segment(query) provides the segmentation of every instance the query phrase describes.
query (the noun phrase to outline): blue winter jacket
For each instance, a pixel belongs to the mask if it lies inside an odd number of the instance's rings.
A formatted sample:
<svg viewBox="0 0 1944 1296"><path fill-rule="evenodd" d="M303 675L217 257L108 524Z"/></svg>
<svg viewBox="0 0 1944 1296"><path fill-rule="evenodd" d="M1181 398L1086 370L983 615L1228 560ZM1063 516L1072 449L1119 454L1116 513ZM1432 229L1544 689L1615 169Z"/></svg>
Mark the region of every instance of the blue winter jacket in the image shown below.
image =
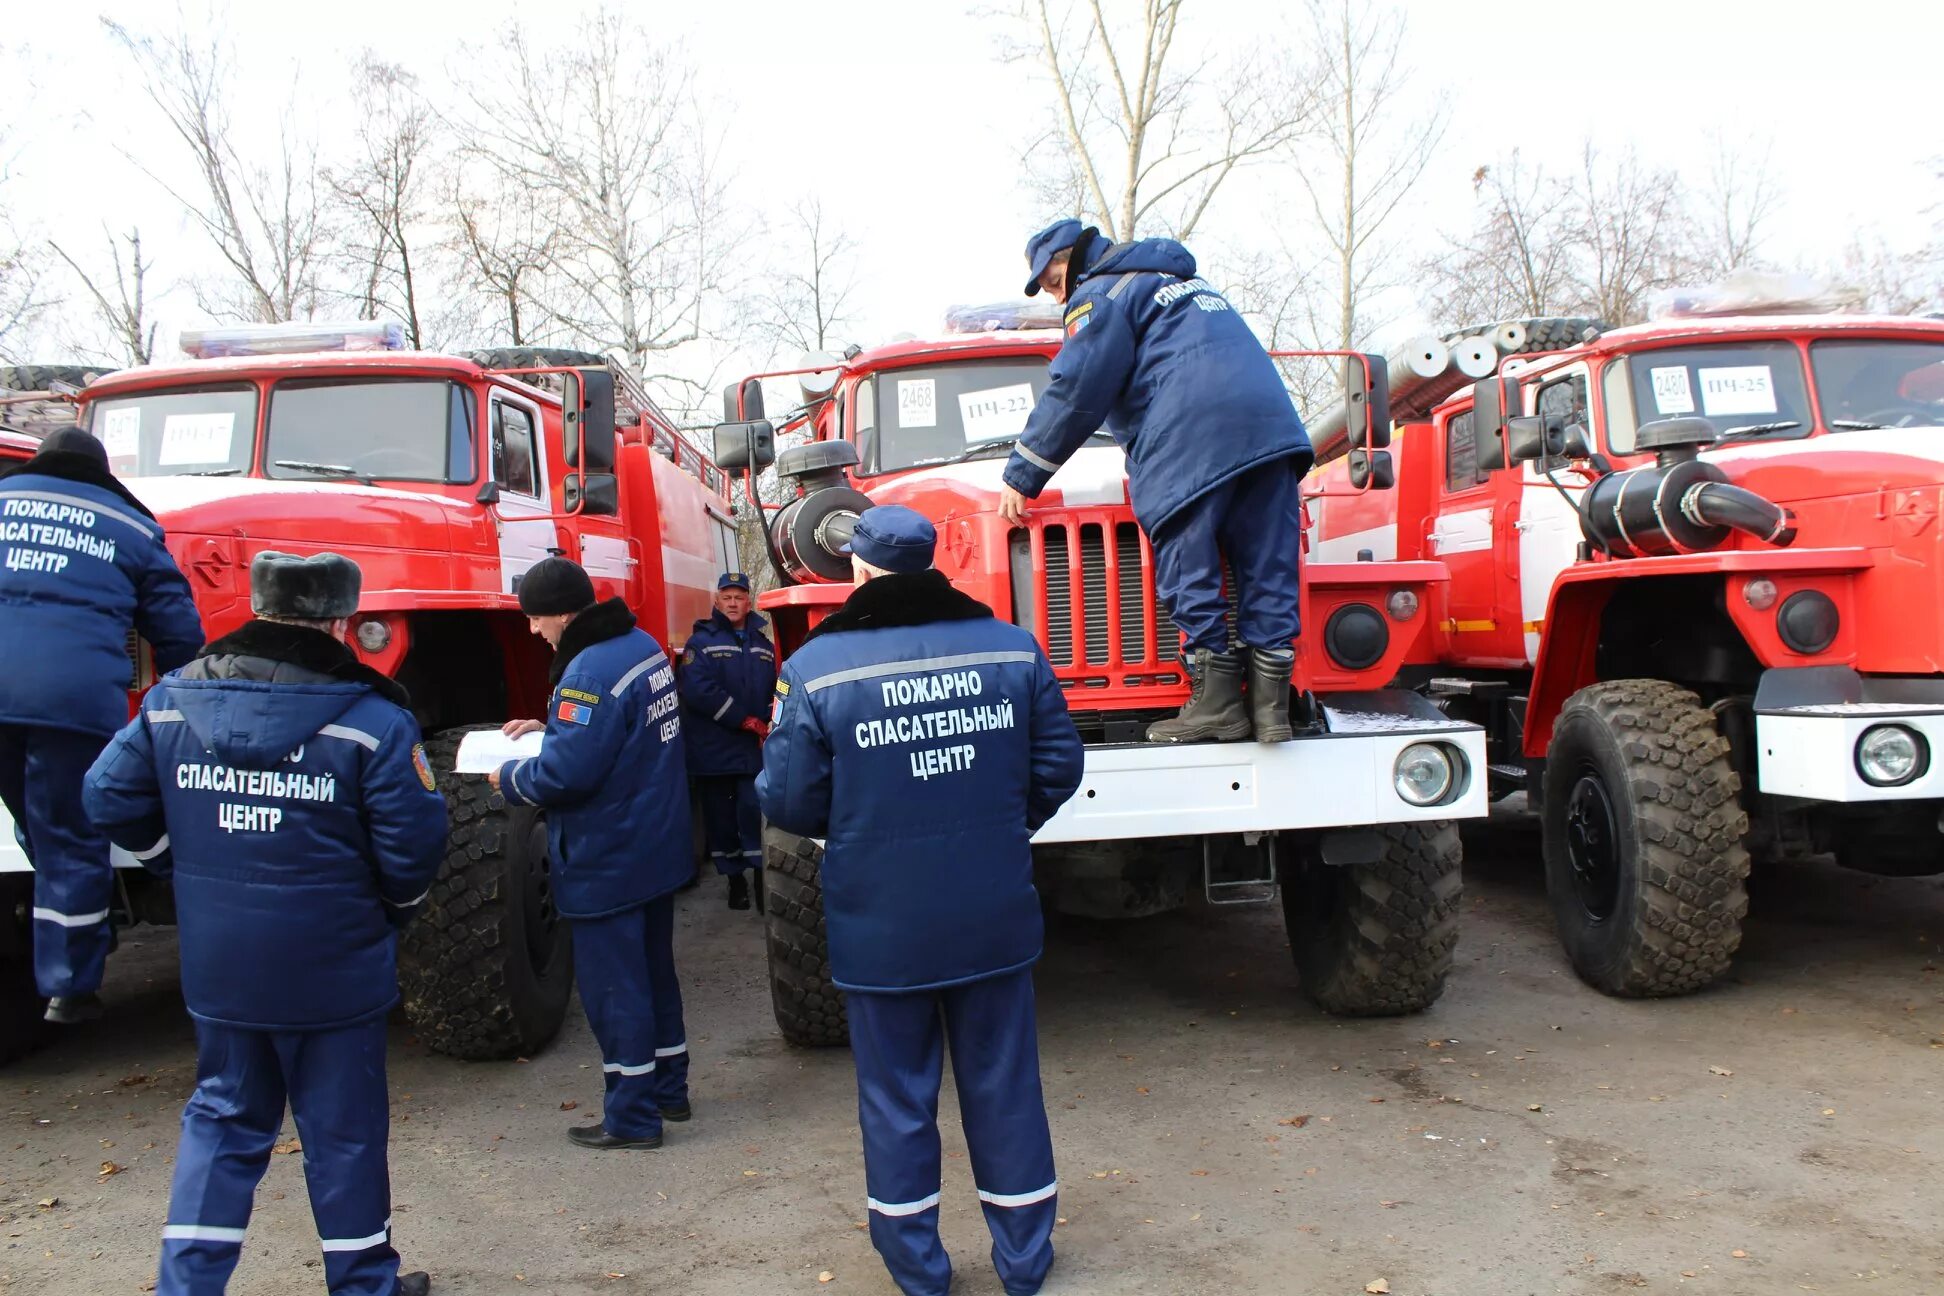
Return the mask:
<svg viewBox="0 0 1944 1296"><path fill-rule="evenodd" d="M775 647L762 631L768 622L758 614L750 614L740 632L719 611L709 619L697 621L679 662L678 683L684 703L685 738L689 772L700 775L753 775L762 768L761 739L739 727L747 717L766 718L777 679Z"/></svg>
<svg viewBox="0 0 1944 1296"><path fill-rule="evenodd" d="M260 621L247 624L147 693L138 714L110 743L87 777L84 794L88 816L113 840L159 874L173 873L184 996L192 1016L212 1024L275 1030L329 1029L377 1018L397 1003L396 937L434 883L447 841L447 814L401 688L356 661L348 647L315 630Z"/></svg>
<svg viewBox="0 0 1944 1296"><path fill-rule="evenodd" d="M1088 267L1078 275L1064 315L1065 341L1050 365L1050 383L1040 397L1004 471L1004 481L1028 497L1038 497L1058 468L1104 423L1125 452L1131 503L1139 522L1151 536L1181 508L1231 478L1259 464L1300 455L1306 470L1313 449L1272 361L1238 312L1207 282L1197 277L1194 258L1183 245L1168 239L1148 239L1087 254Z"/></svg>
<svg viewBox="0 0 1944 1296"><path fill-rule="evenodd" d="M128 691L134 673L127 639L132 626L150 643L158 674L184 665L203 644L203 629L187 583L163 543L163 529L126 488L81 454L47 451L0 480L0 722L111 735L128 721Z"/></svg>
<svg viewBox="0 0 1944 1296"><path fill-rule="evenodd" d="M508 803L536 805L546 810L558 911L570 918L595 918L627 910L674 891L692 876L694 861L680 707L672 663L654 638L639 629L623 601L611 598L572 620L556 651L544 742L540 755L502 766L500 787Z"/></svg>
<svg viewBox="0 0 1944 1296"><path fill-rule="evenodd" d="M846 991L905 991L943 986L995 976L1033 963L1042 949L1042 917L1032 878L1031 835L1075 792L1082 775L1085 752L1051 668L1030 632L993 618L990 610L930 572L878 577L860 588L786 661L757 788L765 816L786 831L826 840L822 881L833 980Z"/></svg>

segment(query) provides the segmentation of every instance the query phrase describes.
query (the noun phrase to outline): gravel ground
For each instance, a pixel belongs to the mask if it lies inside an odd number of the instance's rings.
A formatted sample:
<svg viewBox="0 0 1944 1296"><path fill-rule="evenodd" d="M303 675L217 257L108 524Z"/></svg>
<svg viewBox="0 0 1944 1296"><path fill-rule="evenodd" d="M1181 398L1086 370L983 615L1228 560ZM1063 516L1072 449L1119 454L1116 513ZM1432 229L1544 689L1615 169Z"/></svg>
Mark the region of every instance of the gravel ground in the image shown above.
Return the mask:
<svg viewBox="0 0 1944 1296"><path fill-rule="evenodd" d="M1039 975L1043 1063L1063 1186L1052 1294L1328 1293L1457 1296L1619 1292L1932 1292L1944 1290L1944 1128L1936 1118L1944 1092L1944 883L1876 879L1812 864L1760 878L1744 952L1729 983L1693 999L1648 1003L1609 1001L1579 984L1556 951L1529 830L1500 822L1470 835L1464 932L1454 977L1436 1009L1416 1018L1352 1023L1323 1016L1298 996L1278 915L1271 908L1188 912L1126 925L1055 922ZM588 1154L566 1143L564 1128L598 1111L599 1060L579 1012L543 1055L519 1064L464 1065L437 1058L395 1027L393 1173L399 1246L446 1293L895 1293L862 1232L864 1193L848 1054L788 1049L770 1023L756 916L726 911L714 880L683 898L678 920L698 1114L657 1153ZM0 1291L135 1294L150 1284L193 1047L174 977L173 933L136 929L110 968L110 1016L0 1074ZM298 1155L273 1156L233 1292L248 1296L324 1290ZM997 1296L962 1142L948 1115L944 1231L958 1263L960 1296Z"/></svg>

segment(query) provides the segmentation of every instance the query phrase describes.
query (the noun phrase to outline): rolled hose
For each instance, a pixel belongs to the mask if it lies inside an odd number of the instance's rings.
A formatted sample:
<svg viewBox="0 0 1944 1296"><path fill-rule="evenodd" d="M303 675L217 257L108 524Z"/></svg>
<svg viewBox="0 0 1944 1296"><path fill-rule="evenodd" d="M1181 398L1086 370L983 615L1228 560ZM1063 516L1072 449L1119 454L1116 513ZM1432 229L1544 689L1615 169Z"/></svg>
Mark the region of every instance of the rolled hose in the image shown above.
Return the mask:
<svg viewBox="0 0 1944 1296"><path fill-rule="evenodd" d="M1681 501L1681 511L1698 525L1730 527L1776 547L1789 547L1797 537L1797 531L1791 511L1747 489L1723 482L1705 481L1690 487Z"/></svg>

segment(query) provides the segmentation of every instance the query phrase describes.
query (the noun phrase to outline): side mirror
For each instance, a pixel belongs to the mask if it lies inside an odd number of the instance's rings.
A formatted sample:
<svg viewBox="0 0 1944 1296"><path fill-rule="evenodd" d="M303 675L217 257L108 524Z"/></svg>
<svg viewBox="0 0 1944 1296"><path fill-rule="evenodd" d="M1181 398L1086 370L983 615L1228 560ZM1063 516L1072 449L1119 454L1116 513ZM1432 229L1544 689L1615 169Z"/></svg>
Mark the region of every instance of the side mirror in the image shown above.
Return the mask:
<svg viewBox="0 0 1944 1296"><path fill-rule="evenodd" d="M776 457L774 427L766 420L761 418L751 421L721 423L714 430L714 459L722 468L735 470L748 469L760 471L774 462Z"/></svg>
<svg viewBox="0 0 1944 1296"><path fill-rule="evenodd" d="M1555 442L1555 454L1564 458L1578 460L1590 459L1595 452L1589 430L1581 424L1572 423L1559 430Z"/></svg>
<svg viewBox="0 0 1944 1296"><path fill-rule="evenodd" d="M1357 489L1389 490L1395 486L1395 471L1393 459L1387 450L1352 449L1348 455L1348 474L1352 486Z"/></svg>
<svg viewBox="0 0 1944 1296"><path fill-rule="evenodd" d="M766 415L760 381L753 377L738 383L731 383L723 389L724 422L735 422L764 419Z"/></svg>
<svg viewBox="0 0 1944 1296"><path fill-rule="evenodd" d="M1501 373L1481 380L1474 384L1472 414L1474 432L1482 448L1488 438L1496 441L1503 430L1506 418L1522 414L1522 394L1518 377Z"/></svg>
<svg viewBox="0 0 1944 1296"><path fill-rule="evenodd" d="M1352 355L1343 356L1341 363L1341 382L1349 445L1354 449L1380 450L1390 445L1391 429L1386 361L1380 355Z"/></svg>
<svg viewBox="0 0 1944 1296"><path fill-rule="evenodd" d="M616 455L616 409L613 374L605 368L587 368L567 371L563 376L563 434L565 458L568 465L599 473L612 471Z"/></svg>
<svg viewBox="0 0 1944 1296"><path fill-rule="evenodd" d="M591 473L584 476L578 473L569 473L563 483L564 499L569 512L577 511L584 515L614 516L619 514L618 479L613 473Z"/></svg>
<svg viewBox="0 0 1944 1296"><path fill-rule="evenodd" d="M476 501L483 505L496 505L501 496L501 484L494 480L489 480L482 484L476 495Z"/></svg>
<svg viewBox="0 0 1944 1296"><path fill-rule="evenodd" d="M1504 457L1513 463L1535 462L1547 457L1548 443L1544 418L1535 415L1512 417L1504 421Z"/></svg>

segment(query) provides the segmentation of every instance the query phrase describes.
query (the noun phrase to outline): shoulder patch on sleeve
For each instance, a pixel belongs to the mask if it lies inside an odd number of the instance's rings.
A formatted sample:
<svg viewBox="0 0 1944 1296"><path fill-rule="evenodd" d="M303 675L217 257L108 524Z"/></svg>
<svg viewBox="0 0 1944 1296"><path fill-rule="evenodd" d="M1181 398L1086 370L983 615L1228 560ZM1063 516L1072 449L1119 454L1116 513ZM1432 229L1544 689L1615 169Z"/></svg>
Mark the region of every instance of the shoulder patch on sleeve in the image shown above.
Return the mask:
<svg viewBox="0 0 1944 1296"><path fill-rule="evenodd" d="M594 708L588 704L564 699L559 702L555 715L561 722L585 726L590 724Z"/></svg>
<svg viewBox="0 0 1944 1296"><path fill-rule="evenodd" d="M423 743L413 745L411 754L413 765L423 786L429 791L436 791L436 778L425 752Z"/></svg>
<svg viewBox="0 0 1944 1296"><path fill-rule="evenodd" d="M694 646L685 646L681 654L680 660L683 665L687 665L692 664L695 656Z"/></svg>
<svg viewBox="0 0 1944 1296"><path fill-rule="evenodd" d="M1066 315L1064 321L1065 335L1070 338L1077 335L1090 321L1094 303L1090 301L1080 305Z"/></svg>
<svg viewBox="0 0 1944 1296"><path fill-rule="evenodd" d="M599 695L576 689L563 688L558 691L561 697L571 699L593 705L597 705L600 701Z"/></svg>

